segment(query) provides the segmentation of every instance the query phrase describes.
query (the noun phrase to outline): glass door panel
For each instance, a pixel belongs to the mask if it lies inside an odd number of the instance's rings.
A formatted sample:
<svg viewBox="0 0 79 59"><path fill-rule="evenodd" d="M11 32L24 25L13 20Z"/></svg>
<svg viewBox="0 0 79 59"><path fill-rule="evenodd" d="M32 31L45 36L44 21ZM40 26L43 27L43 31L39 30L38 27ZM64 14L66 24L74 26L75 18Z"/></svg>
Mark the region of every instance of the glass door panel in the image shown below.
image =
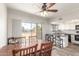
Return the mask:
<svg viewBox="0 0 79 59"><path fill-rule="evenodd" d="M31 28L32 36L36 36L36 24L32 24L32 30Z"/></svg>
<svg viewBox="0 0 79 59"><path fill-rule="evenodd" d="M22 35L26 37L26 39L29 39L29 36L31 36L31 32L32 26L31 28L31 23L22 23L23 31Z"/></svg>
<svg viewBox="0 0 79 59"><path fill-rule="evenodd" d="M36 24L32 23L31 34L31 38L30 38L32 42L36 42L36 34L37 36L36 31Z"/></svg>
<svg viewBox="0 0 79 59"><path fill-rule="evenodd" d="M41 24L37 24L37 39L42 39L42 25Z"/></svg>

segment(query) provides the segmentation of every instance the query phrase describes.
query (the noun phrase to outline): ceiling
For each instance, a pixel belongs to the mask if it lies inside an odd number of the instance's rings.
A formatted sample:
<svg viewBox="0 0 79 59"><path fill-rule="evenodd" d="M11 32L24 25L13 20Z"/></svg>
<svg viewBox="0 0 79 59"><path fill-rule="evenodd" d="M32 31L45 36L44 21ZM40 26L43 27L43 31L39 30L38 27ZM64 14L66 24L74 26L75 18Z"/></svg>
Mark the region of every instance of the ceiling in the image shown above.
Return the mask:
<svg viewBox="0 0 79 59"><path fill-rule="evenodd" d="M51 18L58 17L58 16L66 14L76 9L78 9L79 5L78 3L57 3L52 7L50 8L57 9L58 9L58 12L55 13L53 12L48 13L47 16L41 16L41 13L39 12L41 9L42 3L9 3L7 4L6 4L8 8L10 8L22 11L30 13L36 15L43 17Z"/></svg>

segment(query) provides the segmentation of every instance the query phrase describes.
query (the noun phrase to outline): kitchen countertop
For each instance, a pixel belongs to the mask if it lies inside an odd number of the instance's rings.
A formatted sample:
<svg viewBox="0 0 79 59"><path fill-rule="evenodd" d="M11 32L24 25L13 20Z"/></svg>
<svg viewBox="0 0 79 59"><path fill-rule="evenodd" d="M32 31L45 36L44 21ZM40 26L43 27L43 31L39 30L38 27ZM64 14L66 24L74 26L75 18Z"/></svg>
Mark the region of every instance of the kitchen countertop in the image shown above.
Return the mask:
<svg viewBox="0 0 79 59"><path fill-rule="evenodd" d="M67 34L74 35L79 35L79 33L76 33L77 30L66 30L62 31L63 33L69 35Z"/></svg>
<svg viewBox="0 0 79 59"><path fill-rule="evenodd" d="M60 30L62 31L58 31L57 33L61 34L70 35L68 34L73 35L79 35L79 33L77 33L75 32L79 30ZM54 34L56 33L51 33Z"/></svg>

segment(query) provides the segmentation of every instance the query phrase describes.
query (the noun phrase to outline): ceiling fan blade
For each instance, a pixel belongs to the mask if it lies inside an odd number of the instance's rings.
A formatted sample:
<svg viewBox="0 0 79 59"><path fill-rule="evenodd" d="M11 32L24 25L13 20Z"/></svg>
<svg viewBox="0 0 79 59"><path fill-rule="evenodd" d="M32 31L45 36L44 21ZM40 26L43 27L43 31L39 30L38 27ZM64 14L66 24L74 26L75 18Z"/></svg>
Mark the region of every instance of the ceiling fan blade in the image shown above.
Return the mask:
<svg viewBox="0 0 79 59"><path fill-rule="evenodd" d="M49 3L49 7L48 5L47 9L55 5L57 3Z"/></svg>
<svg viewBox="0 0 79 59"><path fill-rule="evenodd" d="M38 12L43 12L43 10L42 10Z"/></svg>
<svg viewBox="0 0 79 59"><path fill-rule="evenodd" d="M42 8L42 10L46 10L47 5L45 4L47 3L43 3Z"/></svg>
<svg viewBox="0 0 79 59"><path fill-rule="evenodd" d="M53 10L45 10L51 12L55 12L59 11L55 9Z"/></svg>

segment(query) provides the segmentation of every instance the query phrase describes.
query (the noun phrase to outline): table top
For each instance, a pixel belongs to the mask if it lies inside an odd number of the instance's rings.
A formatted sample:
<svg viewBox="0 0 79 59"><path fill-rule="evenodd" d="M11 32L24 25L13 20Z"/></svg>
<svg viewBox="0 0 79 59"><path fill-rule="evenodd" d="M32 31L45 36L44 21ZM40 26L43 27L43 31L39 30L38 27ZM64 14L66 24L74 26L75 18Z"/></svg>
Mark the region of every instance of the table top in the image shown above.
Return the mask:
<svg viewBox="0 0 79 59"><path fill-rule="evenodd" d="M41 43L45 43L49 41L43 40L39 40L36 42L29 42L27 39L26 42L25 42L18 44L13 44L7 45L1 48L0 51L0 56L12 56L12 50L17 49L26 48L33 45L38 44L38 48L37 48L39 51Z"/></svg>

